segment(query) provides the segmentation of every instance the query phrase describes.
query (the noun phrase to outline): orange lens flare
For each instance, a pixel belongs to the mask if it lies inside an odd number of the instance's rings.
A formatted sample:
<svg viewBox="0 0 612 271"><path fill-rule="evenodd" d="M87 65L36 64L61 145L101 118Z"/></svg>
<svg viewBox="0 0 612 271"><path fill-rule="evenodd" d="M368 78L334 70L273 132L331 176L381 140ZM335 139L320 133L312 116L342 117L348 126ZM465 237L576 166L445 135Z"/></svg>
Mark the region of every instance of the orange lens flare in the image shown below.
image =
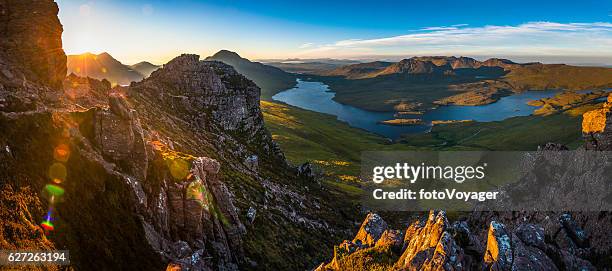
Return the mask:
<svg viewBox="0 0 612 271"><path fill-rule="evenodd" d="M61 162L66 162L68 159L70 155L70 150L67 144L59 144L54 150L54 159Z"/></svg>

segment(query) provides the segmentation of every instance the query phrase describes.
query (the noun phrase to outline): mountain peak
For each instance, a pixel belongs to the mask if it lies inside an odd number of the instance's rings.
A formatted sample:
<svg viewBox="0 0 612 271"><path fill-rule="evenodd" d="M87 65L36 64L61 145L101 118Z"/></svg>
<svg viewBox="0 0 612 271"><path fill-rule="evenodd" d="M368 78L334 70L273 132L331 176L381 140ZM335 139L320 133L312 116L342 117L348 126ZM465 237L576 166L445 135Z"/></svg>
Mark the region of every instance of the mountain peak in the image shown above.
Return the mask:
<svg viewBox="0 0 612 271"><path fill-rule="evenodd" d="M221 50L216 53L212 56L208 58L213 59L218 59L237 60L241 60L243 59L240 55L235 52L227 50Z"/></svg>

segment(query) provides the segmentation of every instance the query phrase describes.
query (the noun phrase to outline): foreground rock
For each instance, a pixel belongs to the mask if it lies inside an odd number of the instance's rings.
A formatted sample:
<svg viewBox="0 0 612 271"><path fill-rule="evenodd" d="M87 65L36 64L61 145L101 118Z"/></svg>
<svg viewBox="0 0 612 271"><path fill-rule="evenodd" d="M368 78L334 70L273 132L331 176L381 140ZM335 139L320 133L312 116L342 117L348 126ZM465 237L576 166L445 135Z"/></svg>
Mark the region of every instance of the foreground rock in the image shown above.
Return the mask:
<svg viewBox="0 0 612 271"><path fill-rule="evenodd" d="M585 258L595 259L595 247L589 246L579 239L558 239L558 235L581 236L586 234L569 214L561 214L558 220L541 221L545 226L530 223L524 219L511 221L503 214L496 218L508 221L508 225L493 219L495 215L473 220L473 217L479 217L476 213L464 220L457 221L451 225L443 211L430 211L428 215L411 223L407 229L400 231L386 229L380 236L375 235L387 225L377 214L370 213L362 225L359 233L353 241L345 241L334 249L334 256L329 264L322 263L314 270L369 270L373 269L390 270L596 270L594 265ZM365 236L377 241L374 246L372 242L364 243L360 241ZM609 259L600 259L599 267L606 267ZM483 227L482 221L489 221L488 226ZM363 229L376 229L370 233ZM397 234L403 234L403 238L398 238ZM590 251L591 255L584 253Z"/></svg>

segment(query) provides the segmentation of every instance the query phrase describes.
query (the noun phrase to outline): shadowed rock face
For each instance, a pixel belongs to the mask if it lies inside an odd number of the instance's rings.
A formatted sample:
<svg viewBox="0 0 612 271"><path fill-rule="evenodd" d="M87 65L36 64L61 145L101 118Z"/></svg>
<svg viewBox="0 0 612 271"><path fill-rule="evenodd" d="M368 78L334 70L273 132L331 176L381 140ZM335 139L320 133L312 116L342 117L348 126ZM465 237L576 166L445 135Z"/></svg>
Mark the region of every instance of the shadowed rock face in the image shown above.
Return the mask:
<svg viewBox="0 0 612 271"><path fill-rule="evenodd" d="M61 34L63 29L57 16L59 10L56 2L44 0L31 1L15 0L1 0L0 5L0 44L5 60L18 67L27 75L28 79L50 86L56 89L61 89L63 80L66 75L66 57L62 48Z"/></svg>

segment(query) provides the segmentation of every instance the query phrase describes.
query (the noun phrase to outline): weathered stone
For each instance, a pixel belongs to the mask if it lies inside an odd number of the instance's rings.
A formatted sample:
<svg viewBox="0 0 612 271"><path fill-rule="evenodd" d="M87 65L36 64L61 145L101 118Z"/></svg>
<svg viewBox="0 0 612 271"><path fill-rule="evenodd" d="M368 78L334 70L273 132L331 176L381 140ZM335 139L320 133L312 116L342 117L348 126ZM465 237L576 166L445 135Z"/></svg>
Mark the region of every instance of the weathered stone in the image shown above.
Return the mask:
<svg viewBox="0 0 612 271"><path fill-rule="evenodd" d="M554 271L558 270L552 260L540 249L535 247L529 246L522 241L522 239L513 234L512 237L512 249L513 257L512 266L510 270L540 270L542 271L547 270Z"/></svg>
<svg viewBox="0 0 612 271"><path fill-rule="evenodd" d="M369 246L373 246L379 239L387 228L387 224L378 214L374 213L369 213L366 218L362 224L360 229L353 240L353 244L354 243L358 245Z"/></svg>
<svg viewBox="0 0 612 271"><path fill-rule="evenodd" d="M297 175L300 177L309 179L314 178L314 172L312 164L308 162L301 164L297 169Z"/></svg>
<svg viewBox="0 0 612 271"><path fill-rule="evenodd" d="M511 243L511 237L504 225L496 221L492 221L489 228L486 249L484 257L484 262L488 270L502 271L511 270L513 261L513 255Z"/></svg>
<svg viewBox="0 0 612 271"><path fill-rule="evenodd" d="M567 234L575 244L579 247L584 248L589 246L589 241L588 234L574 221L572 217L569 213L565 213L559 217L559 221L563 227L563 228Z"/></svg>
<svg viewBox="0 0 612 271"><path fill-rule="evenodd" d="M449 227L445 212L441 211L430 211L424 226L421 221L415 221L409 228L404 239L405 249L396 264L399 269L416 270L463 270L465 267L463 248L459 247L448 230Z"/></svg>
<svg viewBox="0 0 612 271"><path fill-rule="evenodd" d="M397 250L401 249L403 243L402 232L403 231L397 230L386 229L383 233L377 242L376 241L375 247L389 247L393 249L393 250Z"/></svg>
<svg viewBox="0 0 612 271"><path fill-rule="evenodd" d="M515 231L515 233L520 240L526 245L538 248L544 251L546 247L545 240L544 228L542 226L531 224L521 224Z"/></svg>
<svg viewBox="0 0 612 271"><path fill-rule="evenodd" d="M246 216L248 221L251 225L254 221L256 216L256 209L252 207L250 207L248 208Z"/></svg>

